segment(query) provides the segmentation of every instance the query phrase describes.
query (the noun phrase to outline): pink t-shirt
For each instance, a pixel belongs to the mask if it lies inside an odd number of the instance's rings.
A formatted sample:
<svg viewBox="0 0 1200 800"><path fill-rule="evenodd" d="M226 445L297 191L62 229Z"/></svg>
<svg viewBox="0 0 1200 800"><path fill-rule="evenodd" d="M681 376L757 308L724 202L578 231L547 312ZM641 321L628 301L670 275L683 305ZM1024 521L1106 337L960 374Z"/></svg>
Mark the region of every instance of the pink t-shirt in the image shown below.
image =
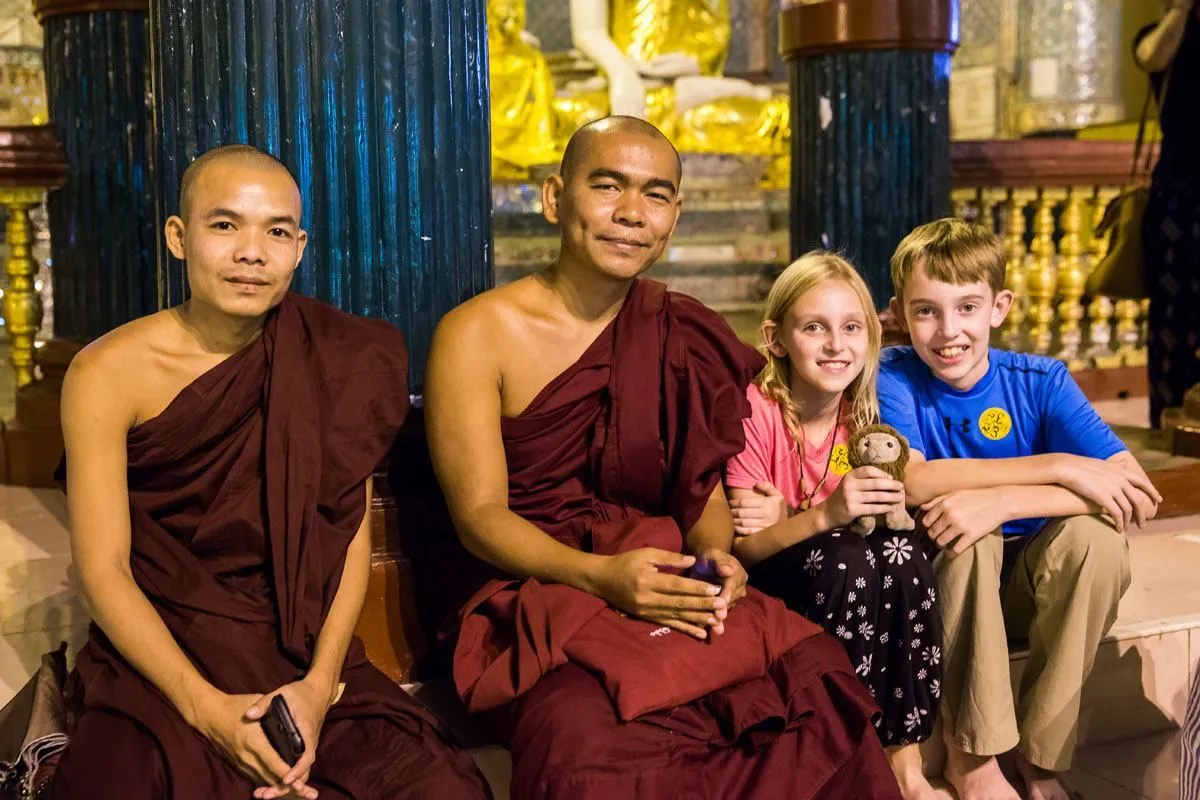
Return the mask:
<svg viewBox="0 0 1200 800"><path fill-rule="evenodd" d="M840 483L841 477L850 471L847 446L849 431L845 424L838 425L831 447L828 442L809 443L803 464L797 444L789 432L778 404L764 396L757 385L751 384L746 393L752 409L751 416L743 421L746 440L745 450L726 463L726 487L752 489L756 483L767 482L777 487L792 508L801 508L800 479L803 470L805 493L813 492L825 475L824 482L811 498L810 507L824 502Z"/></svg>

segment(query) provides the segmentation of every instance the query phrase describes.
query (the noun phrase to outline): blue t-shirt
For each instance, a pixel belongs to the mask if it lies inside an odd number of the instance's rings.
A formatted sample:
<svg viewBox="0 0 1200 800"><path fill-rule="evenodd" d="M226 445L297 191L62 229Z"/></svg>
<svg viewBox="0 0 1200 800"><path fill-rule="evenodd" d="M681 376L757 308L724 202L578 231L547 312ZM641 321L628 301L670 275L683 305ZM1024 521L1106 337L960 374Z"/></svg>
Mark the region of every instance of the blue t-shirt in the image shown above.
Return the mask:
<svg viewBox="0 0 1200 800"><path fill-rule="evenodd" d="M911 347L891 347L882 352L878 388L882 421L896 428L908 439L911 449L921 452L928 460L948 458L1011 458L1053 453L1065 453L1105 460L1127 448L1093 409L1063 363L1048 357L990 348L988 372L970 390L960 392L935 377ZM1025 535L1038 531L1045 519L1023 519L1004 524L1005 535Z"/></svg>

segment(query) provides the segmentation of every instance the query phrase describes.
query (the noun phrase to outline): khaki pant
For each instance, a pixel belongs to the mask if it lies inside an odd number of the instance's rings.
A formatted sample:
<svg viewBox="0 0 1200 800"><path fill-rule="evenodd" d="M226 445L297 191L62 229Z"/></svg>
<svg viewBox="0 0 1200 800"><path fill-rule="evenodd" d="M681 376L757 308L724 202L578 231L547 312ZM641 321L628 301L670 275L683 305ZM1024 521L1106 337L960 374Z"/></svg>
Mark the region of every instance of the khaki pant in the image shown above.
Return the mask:
<svg viewBox="0 0 1200 800"><path fill-rule="evenodd" d="M997 755L1018 746L1033 764L1057 772L1070 767L1076 744L1081 688L1092 668L1098 644L1116 619L1118 603L1131 582L1126 538L1100 517L1078 516L1052 521L1020 550L1002 586L1003 539L998 534L985 537L964 554L953 559L940 552L934 562L940 590L945 656L941 712L947 738L962 750L979 755ZM1008 640L1028 637L1029 655L1015 705L1010 682Z"/></svg>

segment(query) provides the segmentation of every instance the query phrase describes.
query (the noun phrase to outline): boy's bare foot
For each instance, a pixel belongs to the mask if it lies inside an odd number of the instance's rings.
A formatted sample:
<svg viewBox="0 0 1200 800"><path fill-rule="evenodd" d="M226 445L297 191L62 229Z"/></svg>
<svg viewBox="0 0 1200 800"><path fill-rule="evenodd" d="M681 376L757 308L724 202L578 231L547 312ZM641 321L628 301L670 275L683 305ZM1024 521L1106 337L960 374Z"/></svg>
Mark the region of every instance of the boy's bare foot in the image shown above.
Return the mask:
<svg viewBox="0 0 1200 800"><path fill-rule="evenodd" d="M1055 772L1043 769L1033 764L1020 752L1016 751L1013 756L1018 772L1025 783L1029 800L1077 800L1079 795L1069 790Z"/></svg>
<svg viewBox="0 0 1200 800"><path fill-rule="evenodd" d="M923 774L921 756L917 743L886 748L889 762L905 800L938 800L938 795Z"/></svg>
<svg viewBox="0 0 1200 800"><path fill-rule="evenodd" d="M994 756L978 756L964 752L952 744L947 743L947 761L944 773L945 778L954 788L960 800L1022 800L1017 792L1005 778Z"/></svg>

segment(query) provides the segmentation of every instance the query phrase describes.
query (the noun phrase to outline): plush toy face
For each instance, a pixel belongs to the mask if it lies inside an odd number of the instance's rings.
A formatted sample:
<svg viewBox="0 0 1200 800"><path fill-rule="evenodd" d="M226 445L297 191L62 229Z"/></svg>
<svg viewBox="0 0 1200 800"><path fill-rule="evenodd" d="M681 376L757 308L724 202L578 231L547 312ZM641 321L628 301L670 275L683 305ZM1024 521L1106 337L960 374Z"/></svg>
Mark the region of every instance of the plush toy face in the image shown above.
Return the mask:
<svg viewBox="0 0 1200 800"><path fill-rule="evenodd" d="M859 460L865 465L875 465L880 466L893 463L900 459L903 451L901 444L895 436L884 432L876 432L864 436L857 444Z"/></svg>
<svg viewBox="0 0 1200 800"><path fill-rule="evenodd" d="M876 466L895 478L902 479L909 455L908 443L895 429L885 425L872 425L854 432L849 444L849 460L852 467L869 466Z"/></svg>

